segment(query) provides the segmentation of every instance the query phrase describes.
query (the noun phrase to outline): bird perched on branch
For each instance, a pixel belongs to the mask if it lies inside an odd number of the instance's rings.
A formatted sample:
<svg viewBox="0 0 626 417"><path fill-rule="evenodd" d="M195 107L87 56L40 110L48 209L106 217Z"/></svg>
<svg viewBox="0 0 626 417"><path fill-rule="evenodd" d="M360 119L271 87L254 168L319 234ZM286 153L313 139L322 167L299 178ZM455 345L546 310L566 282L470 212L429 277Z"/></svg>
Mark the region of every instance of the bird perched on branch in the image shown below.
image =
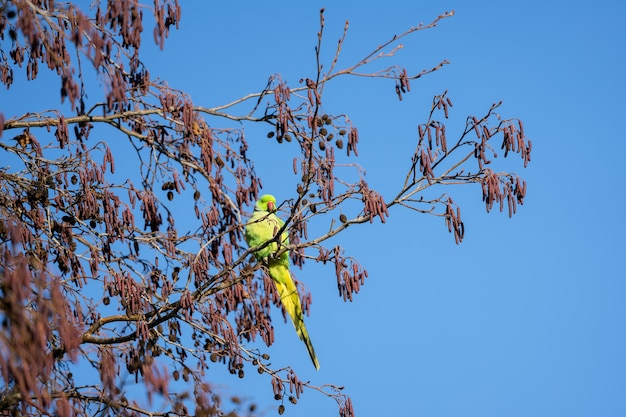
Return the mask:
<svg viewBox="0 0 626 417"><path fill-rule="evenodd" d="M305 344L315 368L319 369L319 363L303 320L303 312L296 286L289 272L289 258L288 251L279 252L281 248L288 244L288 233L286 229L282 231L280 238L275 237L284 225L284 221L276 215L276 199L273 195L265 194L256 202L254 211L245 228L245 240L251 248L260 248L254 252L255 258L266 266L278 292L282 303L289 315L299 337Z"/></svg>

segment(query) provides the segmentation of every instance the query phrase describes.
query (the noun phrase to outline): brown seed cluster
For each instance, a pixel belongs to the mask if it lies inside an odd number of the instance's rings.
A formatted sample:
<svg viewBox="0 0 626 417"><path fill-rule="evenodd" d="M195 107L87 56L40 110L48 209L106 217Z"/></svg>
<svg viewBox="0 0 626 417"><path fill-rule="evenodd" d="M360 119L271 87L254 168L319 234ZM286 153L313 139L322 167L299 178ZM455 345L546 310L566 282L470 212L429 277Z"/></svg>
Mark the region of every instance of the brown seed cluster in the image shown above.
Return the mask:
<svg viewBox="0 0 626 417"><path fill-rule="evenodd" d="M385 218L389 216L388 209L383 197L376 191L369 189L368 185L363 180L360 185L362 197L364 203L364 207L363 211L365 216L369 218L370 223L373 223L375 217L378 216L383 224L385 222Z"/></svg>
<svg viewBox="0 0 626 417"><path fill-rule="evenodd" d="M276 139L280 144L284 140L291 141L291 136L289 135L290 127L296 123L290 107L289 102L291 95L291 91L287 84L279 78L274 89L275 108L277 113L276 116L275 127Z"/></svg>
<svg viewBox="0 0 626 417"><path fill-rule="evenodd" d="M395 90L398 97L401 102L404 94L410 91L410 83L409 79L408 74L405 68L402 68L400 75L396 77L396 83Z"/></svg>
<svg viewBox="0 0 626 417"><path fill-rule="evenodd" d="M526 181L513 174L502 176L487 168L482 179L481 184L484 201L488 212L492 209L494 203L499 203L500 213L504 210L505 202L508 209L509 218L516 214L517 204L523 204L526 193Z"/></svg>
<svg viewBox="0 0 626 417"><path fill-rule="evenodd" d="M524 167L526 167L530 161L530 155L532 148L532 141L525 138L522 121L518 119L517 124L511 122L507 123L502 129L503 141L501 148L505 150L504 156L506 157L510 151L517 153L519 153L524 163Z"/></svg>
<svg viewBox="0 0 626 417"><path fill-rule="evenodd" d="M337 279L337 284L340 296L346 301L353 301L353 295L358 293L368 275L367 271L361 267L355 259L343 257L342 254L343 250L337 245L331 252L320 252L320 259L324 260L327 259L333 261L335 265L335 272Z"/></svg>
<svg viewBox="0 0 626 417"><path fill-rule="evenodd" d="M125 92L144 91L149 75L138 59L141 42L143 12L136 0L116 0L107 2L106 8L102 10L98 4L95 13L95 18L91 19L72 3L48 2L8 2L3 5L0 15L0 34L3 40L7 29L12 42L9 51L1 50L0 56L11 57L12 63L5 59L0 60L0 81L9 88L13 82L15 65L20 68L24 66L28 80L35 79L39 73L39 65L44 64L59 75L61 99L69 99L73 107L84 108L85 93L76 77L75 64L72 60L71 47L80 50L98 73L105 74L108 81L108 105L111 110L122 103L129 103ZM161 47L171 25L177 25L180 18L180 8L177 0L155 1L156 26L154 32L155 40Z"/></svg>
<svg viewBox="0 0 626 417"><path fill-rule="evenodd" d="M340 417L354 417L355 415L351 400L348 396L344 401L340 402L340 406L339 413Z"/></svg>
<svg viewBox="0 0 626 417"><path fill-rule="evenodd" d="M455 204L451 197L446 200L445 218L446 224L449 232L454 232L455 241L457 244L461 243L464 236L464 225L461 219L460 207L456 205L456 211L454 208Z"/></svg>
<svg viewBox="0 0 626 417"><path fill-rule="evenodd" d="M42 385L56 383L55 361L67 354L70 359L76 360L81 339L80 322L83 318L72 313L72 309L63 295L63 290L61 281L38 268L16 246L14 251L4 244L0 249L0 263L2 267L2 279L0 283L0 305L3 333L10 343L3 342L0 352L0 370L4 379L10 381L16 392L42 393L36 402L43 407L49 407L54 401L49 391L41 389ZM10 222L6 227L8 233L16 244L24 237L17 224ZM13 409L14 404L2 392L0 396L6 409ZM19 394L13 400L20 399Z"/></svg>

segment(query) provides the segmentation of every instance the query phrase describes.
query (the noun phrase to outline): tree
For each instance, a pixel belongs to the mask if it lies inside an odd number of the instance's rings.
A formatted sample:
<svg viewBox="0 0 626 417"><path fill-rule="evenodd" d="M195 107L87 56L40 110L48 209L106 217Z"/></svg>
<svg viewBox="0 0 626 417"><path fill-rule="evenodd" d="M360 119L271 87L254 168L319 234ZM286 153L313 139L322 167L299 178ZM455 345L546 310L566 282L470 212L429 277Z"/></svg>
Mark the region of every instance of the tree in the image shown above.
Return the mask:
<svg viewBox="0 0 626 417"><path fill-rule="evenodd" d="M171 28L178 26L181 14L178 0L155 0L152 10L132 0L96 2L88 13L75 4L38 0L0 1L0 67L4 86L11 89L15 71L25 71L28 81L37 78L42 64L59 77L61 106L57 110L31 112L6 119L0 112L0 147L5 164L0 170L0 316L3 322L0 337L0 409L9 414L104 415L218 415L225 405L206 375L209 366L224 366L242 379L249 368L266 375L283 412L285 399L294 403L308 387L337 400L341 416L354 415L349 397L336 385L313 386L300 380L293 368L273 369L266 348L273 344L272 307L283 308L266 270L255 259L243 239L243 228L263 185L247 152L250 143L242 130L227 123L267 125L266 145L288 147L293 159L278 161L291 167L299 182L292 196L283 196L283 214L292 264L303 269L307 261L328 264L335 273L340 296L350 302L368 275L364 267L337 245L329 246L347 229L384 221L397 206L442 218L458 244L465 236L459 207L441 186L479 184L487 212L497 205L512 215L526 194L526 182L512 172L497 172L491 168L499 143L505 157L517 153L526 167L532 150L520 120L500 118L495 103L481 117L468 116L462 134L451 141L445 129L452 103L446 92L433 98L432 109L418 129L415 151L407 163L407 173L395 196L387 200L368 185L362 168L357 165L359 132L346 114L328 112L323 104L325 86L352 75L390 80L400 101L413 82L445 66L447 60L414 74L396 65L381 71L369 71L373 62L394 56L403 38L431 28L454 13L443 13L429 24L416 26L380 45L360 61L340 70L337 65L348 23L331 62L323 63L324 13L322 9L316 49L317 67L314 77L290 86L277 74L261 90L212 109L193 103L188 95L152 78L140 55L145 10L154 12L154 41L162 48ZM120 377L129 374L144 385L148 400L157 396L168 404L165 410L150 410L151 403L119 387ZM122 172L115 161L131 155L138 163ZM300 285L303 309L308 312L312 296ZM103 142L92 139L97 130L112 139ZM335 168L341 163L353 170L339 176ZM239 414L254 414L254 409L240 405Z"/></svg>

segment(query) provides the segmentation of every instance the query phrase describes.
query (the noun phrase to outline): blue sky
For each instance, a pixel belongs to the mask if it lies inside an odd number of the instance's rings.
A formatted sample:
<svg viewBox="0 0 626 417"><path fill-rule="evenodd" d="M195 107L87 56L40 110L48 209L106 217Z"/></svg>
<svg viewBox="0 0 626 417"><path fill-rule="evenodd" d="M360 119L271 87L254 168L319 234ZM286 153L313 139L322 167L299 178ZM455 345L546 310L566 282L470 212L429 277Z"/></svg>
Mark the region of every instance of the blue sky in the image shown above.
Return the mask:
<svg viewBox="0 0 626 417"><path fill-rule="evenodd" d="M327 47L332 50L347 18L351 25L340 62L348 65L391 36L454 8L457 15L406 40L395 61L416 72L447 58L452 63L441 71L412 84L412 92L399 103L389 82L353 79L329 88L332 111L348 113L360 131L360 162L367 170L369 183L386 196L392 196L404 174L405 144L414 145L416 125L424 121L433 96L447 89L455 105L447 128L461 130L467 115L484 113L490 104L503 99L502 116L521 118L533 143L532 162L525 171L514 157L507 164L529 182L526 203L512 219L496 211L486 214L477 188L448 191L462 206L466 230L466 240L457 247L440 219L394 209L387 224L350 229L339 242L368 268L369 278L354 302L346 304L337 297L333 270L313 267L297 273L313 293L312 315L306 320L323 368L315 373L289 324L277 325L278 340L272 357L294 361L302 379L346 385L358 416L401 415L428 416L626 416L626 295L624 197L626 143L621 124L623 108L626 29L621 20L626 8L621 2L503 2L489 1L387 2L355 7L348 2L327 3L312 1L305 4L241 2L183 9L183 28L169 39L186 65L163 68L164 79L191 92L194 101L210 106L258 90L271 73L281 73L289 83L314 74L313 48L316 40L319 7L326 7ZM292 162L271 159L272 148L257 146L248 135L266 189L283 198L293 198L292 179L285 180ZM286 413L301 416L334 415L335 403L311 392ZM269 388L246 378L244 389L261 402L270 396Z"/></svg>
<svg viewBox="0 0 626 417"><path fill-rule="evenodd" d="M528 181L527 200L512 219L496 210L487 215L477 186L447 191L462 206L466 240L457 247L441 219L393 209L387 223L349 229L337 242L365 265L370 277L353 303L345 303L337 296L334 270L312 266L296 273L313 294L312 312L306 321L322 367L316 373L289 323L274 320L278 342L269 350L276 364L293 364L302 380L343 385L351 396L357 416L402 415L437 417L556 416L626 416L626 339L625 190L623 114L626 26L622 23L626 7L621 1L576 2L534 2L454 1L365 3L356 8L352 2L224 2L218 6L202 2L184 4L181 29L171 34L163 53L153 47L145 57L153 75L165 79L173 87L188 91L196 104L212 107L262 89L270 75L278 72L294 87L301 77L313 77L319 7L326 7L327 58L348 19L350 28L339 66L351 64L391 36L454 8L456 15L441 22L437 28L412 35L392 62L402 64L414 73L448 59L451 65L412 84L412 91L399 103L390 81L347 79L328 87L328 112L347 112L360 132L359 158L371 186L389 198L396 192L415 142L417 125L425 120L433 95L448 90L454 104L447 129L461 131L467 115L482 115L494 101L504 100L500 115L521 118L533 145L532 161L526 170L516 157L506 163ZM293 198L295 189L290 160L271 158L276 151L258 129L251 128L246 135L266 190L281 199ZM225 392L242 390L272 416L276 407L269 384L254 373L241 380L215 372ZM336 415L334 401L308 391L296 406L287 405L287 416ZM30 98L16 105L28 107Z"/></svg>

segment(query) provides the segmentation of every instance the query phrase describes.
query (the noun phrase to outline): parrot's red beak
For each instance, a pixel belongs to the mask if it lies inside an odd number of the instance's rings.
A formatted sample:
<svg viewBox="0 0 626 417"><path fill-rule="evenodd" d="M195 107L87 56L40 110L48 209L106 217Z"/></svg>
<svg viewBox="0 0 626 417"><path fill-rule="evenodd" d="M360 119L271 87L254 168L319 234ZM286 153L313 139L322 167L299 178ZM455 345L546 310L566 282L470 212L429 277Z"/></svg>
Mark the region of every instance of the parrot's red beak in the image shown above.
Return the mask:
<svg viewBox="0 0 626 417"><path fill-rule="evenodd" d="M269 212L273 212L276 211L276 208L273 202L271 202L271 201L267 203L267 207Z"/></svg>

